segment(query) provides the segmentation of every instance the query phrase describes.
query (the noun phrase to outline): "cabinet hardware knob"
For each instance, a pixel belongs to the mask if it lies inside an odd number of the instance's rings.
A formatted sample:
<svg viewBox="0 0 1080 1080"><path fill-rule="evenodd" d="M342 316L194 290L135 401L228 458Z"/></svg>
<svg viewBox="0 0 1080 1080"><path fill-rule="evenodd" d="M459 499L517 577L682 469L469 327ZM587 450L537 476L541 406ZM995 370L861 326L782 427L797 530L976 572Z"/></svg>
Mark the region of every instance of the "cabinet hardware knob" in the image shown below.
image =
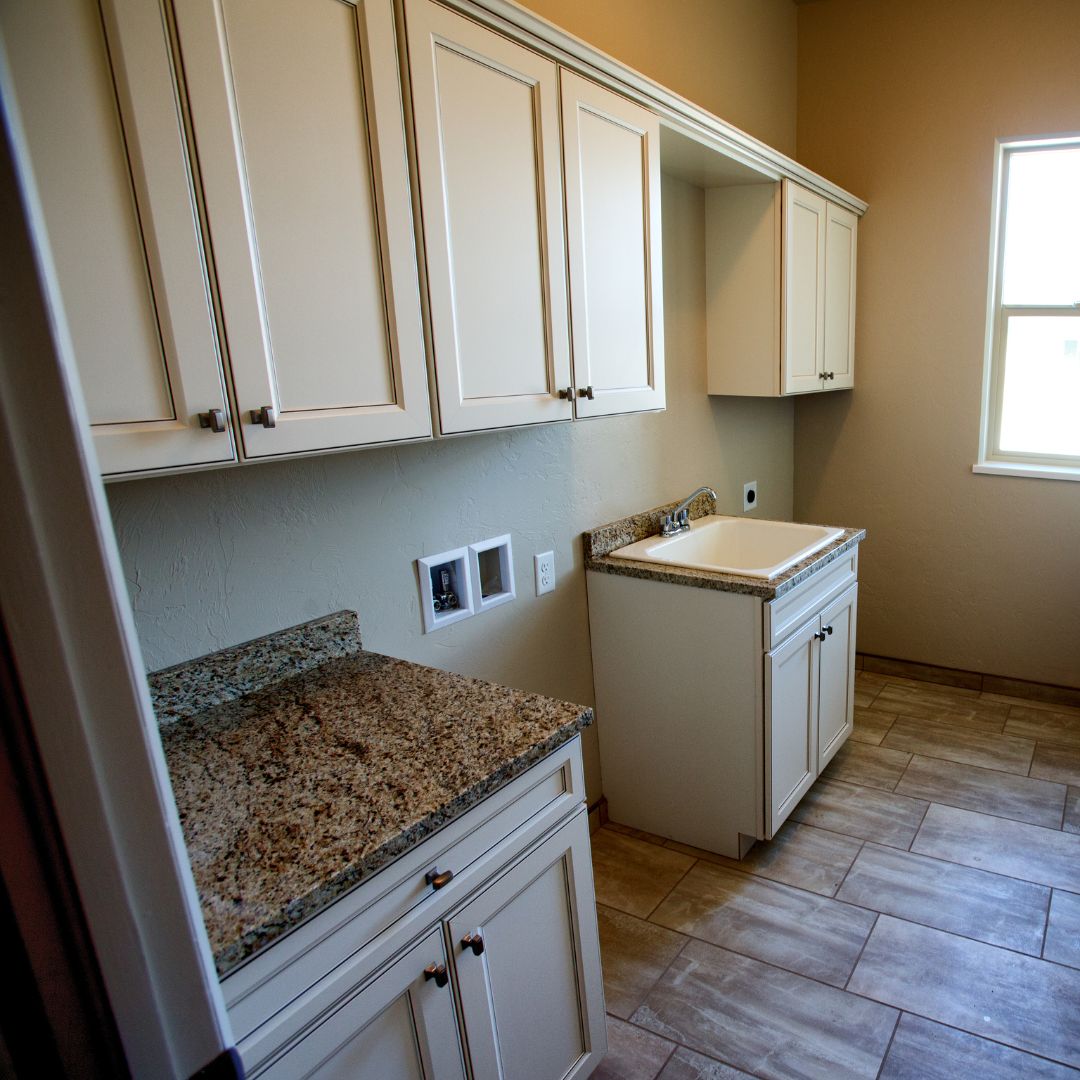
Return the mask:
<svg viewBox="0 0 1080 1080"><path fill-rule="evenodd" d="M825 374L826 379L830 380L834 379L835 372L830 371Z"/></svg>
<svg viewBox="0 0 1080 1080"><path fill-rule="evenodd" d="M449 978L446 966L442 964L431 963L425 968L423 974L426 981L434 980L437 987L444 987L448 984Z"/></svg>
<svg viewBox="0 0 1080 1080"><path fill-rule="evenodd" d="M275 407L268 405L251 411L251 423L262 426L268 429L276 427L277 419Z"/></svg>
<svg viewBox="0 0 1080 1080"><path fill-rule="evenodd" d="M823 371L819 372L818 371L818 375L819 379L824 380L827 378L827 374Z"/></svg>
<svg viewBox="0 0 1080 1080"><path fill-rule="evenodd" d="M828 635L832 635L835 629L830 625L828 625L823 627L824 633Z"/></svg>
<svg viewBox="0 0 1080 1080"><path fill-rule="evenodd" d="M218 408L214 408L206 412L198 414L199 422L201 428L208 429L215 433L223 433L226 429L224 410Z"/></svg>
<svg viewBox="0 0 1080 1080"><path fill-rule="evenodd" d="M485 945L480 933L474 934L466 934L461 941L462 950L471 949L476 957L484 953Z"/></svg>
<svg viewBox="0 0 1080 1080"><path fill-rule="evenodd" d="M569 386L564 389L560 389L558 392L558 398L566 400L572 400L574 396L574 390L572 386Z"/></svg>
<svg viewBox="0 0 1080 1080"><path fill-rule="evenodd" d="M815 640L816 639L821 641L825 641L827 636L824 632L815 632L813 636Z"/></svg>
<svg viewBox="0 0 1080 1080"><path fill-rule="evenodd" d="M594 400L594 392L593 387L590 385L586 387L578 390L578 396L592 400Z"/></svg>
<svg viewBox="0 0 1080 1080"><path fill-rule="evenodd" d="M436 866L425 874L425 882L430 885L436 890L442 889L454 878L454 872L451 870L440 872Z"/></svg>

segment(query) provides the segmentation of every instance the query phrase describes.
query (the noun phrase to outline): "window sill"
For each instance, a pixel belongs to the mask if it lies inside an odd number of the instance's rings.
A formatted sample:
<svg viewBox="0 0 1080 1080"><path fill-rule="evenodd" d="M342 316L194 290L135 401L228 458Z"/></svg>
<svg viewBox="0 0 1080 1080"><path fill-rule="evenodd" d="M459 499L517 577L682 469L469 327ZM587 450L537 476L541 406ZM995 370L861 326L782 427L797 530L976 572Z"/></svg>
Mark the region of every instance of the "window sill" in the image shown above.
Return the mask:
<svg viewBox="0 0 1080 1080"><path fill-rule="evenodd" d="M1060 480L1080 481L1080 466L1031 465L1014 462L991 462L978 463L972 466L972 473Z"/></svg>

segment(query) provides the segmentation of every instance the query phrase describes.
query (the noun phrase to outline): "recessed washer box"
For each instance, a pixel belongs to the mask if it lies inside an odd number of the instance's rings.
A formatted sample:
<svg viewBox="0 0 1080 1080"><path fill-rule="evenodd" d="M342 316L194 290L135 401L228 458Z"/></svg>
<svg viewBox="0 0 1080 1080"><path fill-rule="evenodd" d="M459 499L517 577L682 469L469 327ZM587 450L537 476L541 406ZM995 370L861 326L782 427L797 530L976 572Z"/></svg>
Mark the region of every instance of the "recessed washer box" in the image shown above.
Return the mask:
<svg viewBox="0 0 1080 1080"><path fill-rule="evenodd" d="M424 620L424 632L428 633L472 616L475 612L469 549L463 547L435 555L416 559L421 596L421 608Z"/></svg>
<svg viewBox="0 0 1080 1080"><path fill-rule="evenodd" d="M469 545L470 563L476 611L481 612L513 600L516 595L514 580L511 538L509 534Z"/></svg>

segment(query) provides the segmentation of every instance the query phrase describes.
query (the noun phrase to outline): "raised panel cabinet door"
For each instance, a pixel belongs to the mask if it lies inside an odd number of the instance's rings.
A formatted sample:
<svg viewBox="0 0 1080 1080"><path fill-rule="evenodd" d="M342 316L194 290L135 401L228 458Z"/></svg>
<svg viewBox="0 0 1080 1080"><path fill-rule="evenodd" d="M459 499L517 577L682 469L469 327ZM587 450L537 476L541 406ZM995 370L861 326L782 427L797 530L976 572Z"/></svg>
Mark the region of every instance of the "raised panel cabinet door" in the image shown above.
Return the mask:
<svg viewBox="0 0 1080 1080"><path fill-rule="evenodd" d="M427 274L441 432L453 433L571 419L572 401L558 396L571 384L556 64L428 0L407 0L405 7Z"/></svg>
<svg viewBox="0 0 1080 1080"><path fill-rule="evenodd" d="M111 476L233 461L236 457L185 135L181 124L172 51L163 10L155 0L59 0L0 5L0 23L18 111L29 154L61 300L101 470ZM214 421L202 428L200 414Z"/></svg>
<svg viewBox="0 0 1080 1080"><path fill-rule="evenodd" d="M823 369L830 377L823 383L828 390L853 387L857 234L857 215L829 202L826 213Z"/></svg>
<svg viewBox="0 0 1080 1080"><path fill-rule="evenodd" d="M765 656L765 716L766 840L773 836L818 776L817 708L818 696L818 648L819 619L815 617L790 636L783 644Z"/></svg>
<svg viewBox="0 0 1080 1080"><path fill-rule="evenodd" d="M190 98L245 458L260 458L430 436L430 413L392 0L177 0L177 25Z"/></svg>
<svg viewBox="0 0 1080 1080"><path fill-rule="evenodd" d="M623 97L565 70L561 71L566 213L576 416L583 417L661 409L665 406L659 133L658 117Z"/></svg>
<svg viewBox="0 0 1080 1080"><path fill-rule="evenodd" d="M824 341L824 292L825 270L826 200L788 180L783 180L783 226L782 277L783 284L782 381L783 393L790 394L817 391L825 387L822 364Z"/></svg>
<svg viewBox="0 0 1080 1080"><path fill-rule="evenodd" d="M855 583L821 612L821 631L825 636L820 640L819 657L820 664L818 718L818 771L822 771L853 731L856 635L857 590Z"/></svg>
<svg viewBox="0 0 1080 1080"><path fill-rule="evenodd" d="M375 978L346 999L315 1024L266 1070L256 1074L271 1080L358 1080L369 1077L381 1080L464 1080L465 1072L442 931L437 927Z"/></svg>
<svg viewBox="0 0 1080 1080"><path fill-rule="evenodd" d="M449 919L448 931L454 955L472 1071L475 1080L556 1080L589 1076L606 1050L606 1028L587 817L584 808Z"/></svg>

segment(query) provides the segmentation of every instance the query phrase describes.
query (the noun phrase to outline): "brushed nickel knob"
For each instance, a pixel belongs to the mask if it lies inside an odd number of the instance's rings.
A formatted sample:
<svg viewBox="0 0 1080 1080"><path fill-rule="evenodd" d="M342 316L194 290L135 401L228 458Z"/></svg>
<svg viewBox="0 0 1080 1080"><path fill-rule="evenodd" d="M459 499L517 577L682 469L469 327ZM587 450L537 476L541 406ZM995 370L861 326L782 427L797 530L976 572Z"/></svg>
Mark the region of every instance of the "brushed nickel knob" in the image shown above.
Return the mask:
<svg viewBox="0 0 1080 1080"><path fill-rule="evenodd" d="M226 429L224 410L218 408L214 408L206 412L198 414L199 422L201 428L208 429L215 433L223 433Z"/></svg>

